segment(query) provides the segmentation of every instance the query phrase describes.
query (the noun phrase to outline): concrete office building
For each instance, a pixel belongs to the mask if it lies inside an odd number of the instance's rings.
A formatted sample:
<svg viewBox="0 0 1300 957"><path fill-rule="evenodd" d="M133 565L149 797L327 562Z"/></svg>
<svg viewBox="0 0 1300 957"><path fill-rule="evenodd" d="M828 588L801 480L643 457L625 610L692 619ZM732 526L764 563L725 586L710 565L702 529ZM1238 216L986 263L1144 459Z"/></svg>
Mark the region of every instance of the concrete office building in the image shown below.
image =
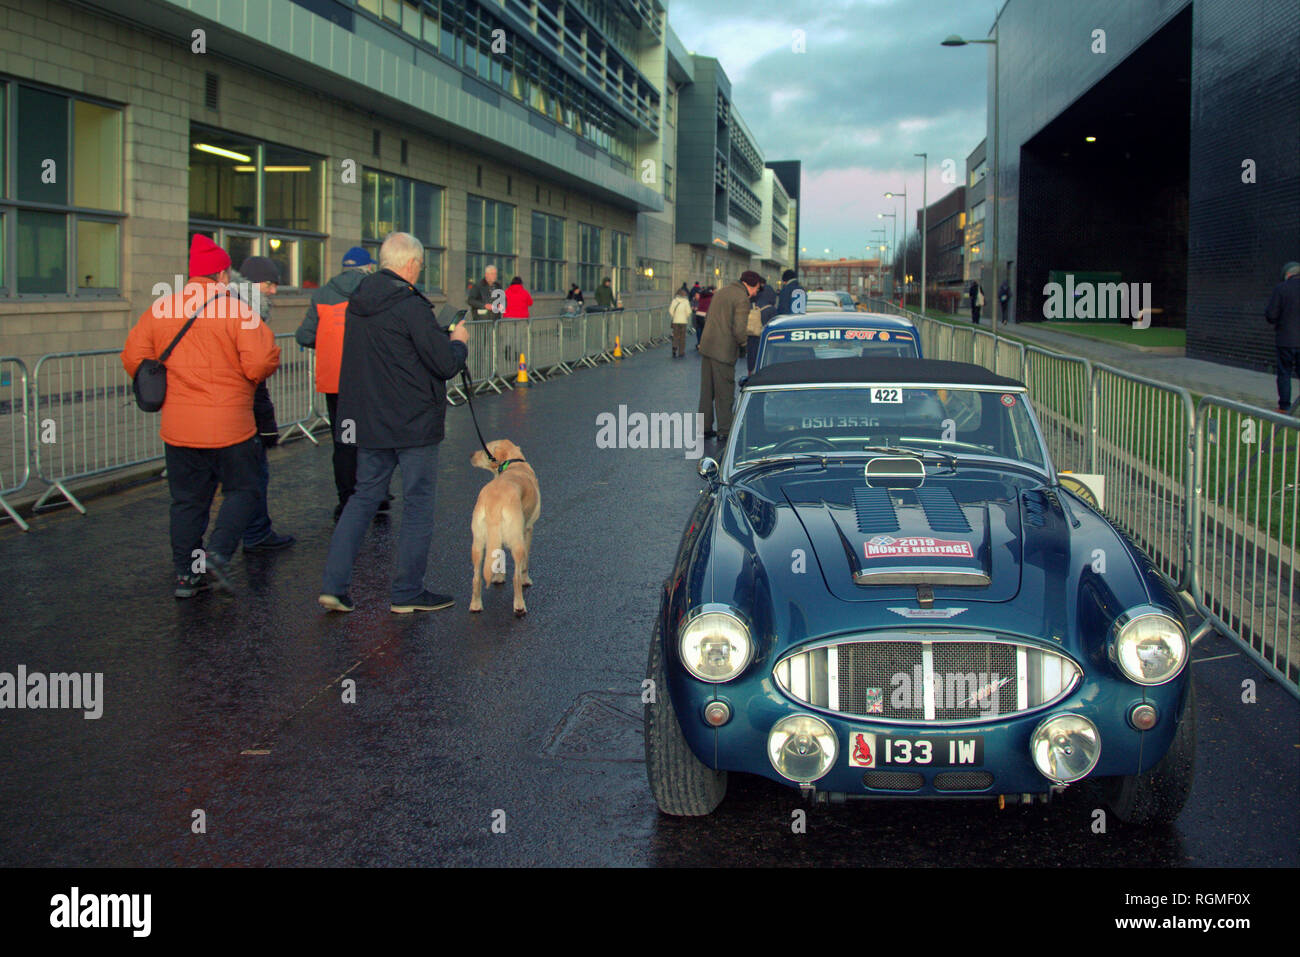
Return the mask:
<svg viewBox="0 0 1300 957"><path fill-rule="evenodd" d="M1001 75L995 85L990 71L988 115L992 123L994 88L1000 90L998 195L1001 269L1011 260L1016 320L1043 319L1043 287L1055 271L1118 273L1122 282L1151 282L1157 324L1187 326L1187 355L1249 367L1269 369L1274 357L1272 331L1261 315L1284 262L1297 258L1297 224L1300 220L1300 21L1295 4L1261 0L1170 0L1158 3L1077 2L1073 0L1007 0L996 23Z"/></svg>
<svg viewBox="0 0 1300 957"><path fill-rule="evenodd" d="M965 245L964 236L967 219L966 187L958 186L917 214L916 225L919 236L924 221L926 252L926 280L928 288L927 302L932 301L942 308L950 308L952 296L963 289ZM908 263L916 269L919 283L919 263Z"/></svg>
<svg viewBox="0 0 1300 957"><path fill-rule="evenodd" d="M571 281L580 283L589 297L607 275L627 306L663 302L668 287L644 275L642 260L670 264L676 142L672 39L664 4L654 0L271 0L232 5L194 0L0 0L0 353L32 358L46 352L120 347L126 330L153 299L153 286L185 271L190 233L205 232L230 251L236 265L250 253L277 259L284 277L274 316L278 333L293 330L313 288L337 271L343 251L359 243L372 248L392 229L412 231L427 244L422 287L434 302L463 306L469 282L491 261L506 282L517 273L535 294L534 316L556 312Z"/></svg>
<svg viewBox="0 0 1300 957"><path fill-rule="evenodd" d="M963 260L963 284L967 289L972 280L977 280L986 291L988 287L987 273L989 262L985 244L988 206L986 202L985 180L988 172L987 141L981 141L966 158L966 199L967 215L963 238L965 249Z"/></svg>

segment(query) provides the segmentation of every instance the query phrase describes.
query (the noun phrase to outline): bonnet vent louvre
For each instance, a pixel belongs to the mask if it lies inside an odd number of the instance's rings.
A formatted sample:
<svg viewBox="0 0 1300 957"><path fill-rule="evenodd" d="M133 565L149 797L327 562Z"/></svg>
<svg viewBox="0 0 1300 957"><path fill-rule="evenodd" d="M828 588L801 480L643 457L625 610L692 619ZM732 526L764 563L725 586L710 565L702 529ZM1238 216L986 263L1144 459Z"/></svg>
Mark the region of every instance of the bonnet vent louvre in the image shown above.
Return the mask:
<svg viewBox="0 0 1300 957"><path fill-rule="evenodd" d="M931 486L916 489L915 493L922 506L931 529L936 532L970 532L971 527L963 511L948 488Z"/></svg>
<svg viewBox="0 0 1300 957"><path fill-rule="evenodd" d="M856 512L858 531L865 534L898 531L900 527L888 490L883 488L854 488L854 504Z"/></svg>

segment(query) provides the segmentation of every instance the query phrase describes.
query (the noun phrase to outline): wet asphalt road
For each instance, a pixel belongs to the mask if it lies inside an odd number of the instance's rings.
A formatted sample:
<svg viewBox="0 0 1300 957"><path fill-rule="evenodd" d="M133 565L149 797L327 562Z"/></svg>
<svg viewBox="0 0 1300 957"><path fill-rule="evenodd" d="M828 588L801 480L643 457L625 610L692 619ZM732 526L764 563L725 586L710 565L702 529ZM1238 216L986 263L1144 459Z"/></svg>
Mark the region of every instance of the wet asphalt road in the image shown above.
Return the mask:
<svg viewBox="0 0 1300 957"><path fill-rule="evenodd" d="M791 833L798 795L770 782L733 775L728 801L708 820L675 820L659 816L645 783L639 692L660 585L701 482L680 450L600 450L594 445L598 412L693 410L698 392L698 358L672 361L662 346L620 363L476 403L485 436L516 440L540 476L543 506L534 541L528 617L515 620L506 589L488 591L482 615L469 615L469 511L487 475L467 463L477 443L465 408L451 409L440 464L438 517L430 582L457 597L455 609L403 617L387 611L388 563L400 515L377 520L357 565L352 615L325 615L316 604L333 503L329 446L295 442L272 453L271 512L277 529L299 537L288 552L236 558L237 601L210 594L182 603L170 596L165 482L90 502L86 518L70 512L40 518L30 534L0 530L0 670L104 672L104 715L88 721L79 712L0 711L0 866L211 865L1019 865L1181 866L1300 865L1298 705L1218 636L1198 645L1199 748L1192 800L1173 829L1092 831L1094 801L1080 788L1050 806L999 810L990 802L860 802L809 811L807 833ZM1240 702L1245 677L1258 685L1257 704ZM342 702L344 678L356 682L356 704ZM191 832L196 808L205 812L206 834Z"/></svg>

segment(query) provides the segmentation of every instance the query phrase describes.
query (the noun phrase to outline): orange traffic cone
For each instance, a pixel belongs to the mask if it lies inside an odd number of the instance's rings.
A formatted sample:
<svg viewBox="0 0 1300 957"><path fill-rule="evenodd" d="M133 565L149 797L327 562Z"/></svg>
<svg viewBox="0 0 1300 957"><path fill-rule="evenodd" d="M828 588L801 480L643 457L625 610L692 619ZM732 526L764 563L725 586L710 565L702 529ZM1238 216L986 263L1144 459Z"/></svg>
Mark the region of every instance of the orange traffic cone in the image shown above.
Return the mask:
<svg viewBox="0 0 1300 957"><path fill-rule="evenodd" d="M616 359L621 359L623 355L621 348L620 336L616 335L616 341L615 348L613 352L613 357Z"/></svg>
<svg viewBox="0 0 1300 957"><path fill-rule="evenodd" d="M516 386L522 386L527 387L531 385L527 370L525 354L521 352L519 358L517 376L515 382Z"/></svg>

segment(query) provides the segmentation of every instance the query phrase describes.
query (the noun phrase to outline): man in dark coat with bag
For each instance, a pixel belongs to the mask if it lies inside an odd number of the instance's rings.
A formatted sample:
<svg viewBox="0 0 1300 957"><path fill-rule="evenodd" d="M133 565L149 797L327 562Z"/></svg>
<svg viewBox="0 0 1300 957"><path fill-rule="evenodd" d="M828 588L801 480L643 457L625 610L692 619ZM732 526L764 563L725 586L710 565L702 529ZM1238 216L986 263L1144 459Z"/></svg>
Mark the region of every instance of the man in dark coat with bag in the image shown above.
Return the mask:
<svg viewBox="0 0 1300 957"><path fill-rule="evenodd" d="M716 437L721 444L726 441L731 425L735 386L735 364L746 343L748 318L751 305L750 299L757 293L762 281L756 272L747 270L734 282L717 291L710 302L699 347L702 358L700 410L704 417L706 438ZM717 427L716 433L712 427L716 415Z"/></svg>

